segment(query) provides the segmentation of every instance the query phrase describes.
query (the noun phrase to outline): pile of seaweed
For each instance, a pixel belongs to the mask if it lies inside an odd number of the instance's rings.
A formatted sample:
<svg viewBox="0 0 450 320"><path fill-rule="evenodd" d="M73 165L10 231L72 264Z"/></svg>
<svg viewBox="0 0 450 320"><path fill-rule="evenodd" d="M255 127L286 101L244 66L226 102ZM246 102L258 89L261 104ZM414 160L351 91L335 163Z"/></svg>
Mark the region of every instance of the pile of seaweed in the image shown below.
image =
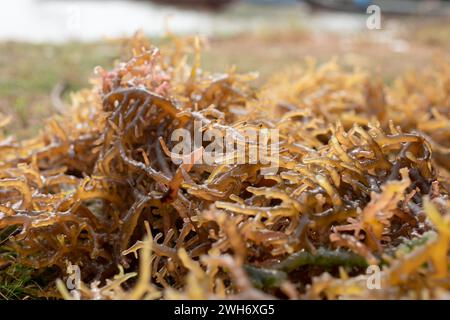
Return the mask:
<svg viewBox="0 0 450 320"><path fill-rule="evenodd" d="M21 265L46 275L46 282L41 284L40 296L89 299L216 299L231 298L256 299L279 298L303 299L368 298L449 298L450 202L448 198L450 141L450 65L447 60L399 78L390 86L372 75L358 70L346 71L333 61L319 66L312 60L276 75L260 89L251 88L256 74L238 74L234 68L223 74L213 74L201 69L201 41L197 38L174 39L159 50L139 34L129 42L132 57L109 71L98 68L93 89L74 93L72 106L63 114L52 117L38 136L27 141L17 141L12 137L0 136L0 266ZM232 161L209 164L186 161L176 164L170 159L171 135L179 127L191 132L212 129L240 136L247 129L261 130L274 129L279 131L277 172L267 173L263 162L236 164ZM193 151L189 158L196 159L203 156L203 147ZM244 138L243 149L255 147Z"/></svg>

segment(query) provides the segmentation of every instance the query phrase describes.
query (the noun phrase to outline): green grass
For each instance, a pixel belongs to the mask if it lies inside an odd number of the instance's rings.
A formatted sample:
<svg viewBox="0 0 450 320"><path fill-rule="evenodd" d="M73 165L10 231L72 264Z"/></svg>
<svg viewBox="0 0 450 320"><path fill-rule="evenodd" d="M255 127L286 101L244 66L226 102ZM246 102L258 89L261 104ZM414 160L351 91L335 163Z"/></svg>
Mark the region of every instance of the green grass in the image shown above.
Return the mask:
<svg viewBox="0 0 450 320"><path fill-rule="evenodd" d="M35 278L35 271L32 269L19 264L13 264L0 272L0 299L5 300L13 300L36 299L39 291L41 291L40 287L34 278Z"/></svg>
<svg viewBox="0 0 450 320"><path fill-rule="evenodd" d="M7 245L7 241L10 236L16 233L18 229L14 227L10 227L0 231L0 300L9 300L40 299L44 298L44 291L42 288L52 282L56 275L55 270L51 268L37 271L32 268L16 262L16 255L11 248Z"/></svg>
<svg viewBox="0 0 450 320"><path fill-rule="evenodd" d="M33 270L14 262L10 264L0 264L0 300L21 299L27 299L31 297L29 294L39 286L33 281ZM9 260L13 261L14 255L6 245L7 239L17 230L14 228L7 228L0 231L0 257L4 259L0 261L5 261Z"/></svg>
<svg viewBox="0 0 450 320"><path fill-rule="evenodd" d="M116 43L101 42L97 43L70 43L62 45L44 44L40 45L23 43L7 42L0 44L0 95L0 113L13 116L13 121L6 129L6 134L13 133L20 138L33 136L41 128L44 121L53 111L50 97L53 88L58 84L63 84L66 88L66 98L69 92L78 90L89 85L89 80L93 75L94 66L100 65L110 69L114 61L120 54L120 46Z"/></svg>

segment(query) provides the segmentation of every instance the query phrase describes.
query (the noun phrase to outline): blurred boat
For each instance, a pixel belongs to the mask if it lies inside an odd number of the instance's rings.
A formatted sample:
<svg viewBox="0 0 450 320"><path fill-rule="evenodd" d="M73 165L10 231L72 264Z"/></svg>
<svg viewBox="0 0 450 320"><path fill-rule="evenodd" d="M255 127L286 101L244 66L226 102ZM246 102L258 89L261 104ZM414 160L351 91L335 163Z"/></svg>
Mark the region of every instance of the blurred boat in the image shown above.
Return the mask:
<svg viewBox="0 0 450 320"><path fill-rule="evenodd" d="M235 1L236 0L149 0L153 2L164 5L169 5L188 8L191 9L199 9L218 10L222 9L226 6Z"/></svg>
<svg viewBox="0 0 450 320"><path fill-rule="evenodd" d="M450 9L449 0L304 0L304 2L308 3L314 8L326 9L336 11L359 12L365 12L369 5L378 5L383 13L399 15L450 15Z"/></svg>

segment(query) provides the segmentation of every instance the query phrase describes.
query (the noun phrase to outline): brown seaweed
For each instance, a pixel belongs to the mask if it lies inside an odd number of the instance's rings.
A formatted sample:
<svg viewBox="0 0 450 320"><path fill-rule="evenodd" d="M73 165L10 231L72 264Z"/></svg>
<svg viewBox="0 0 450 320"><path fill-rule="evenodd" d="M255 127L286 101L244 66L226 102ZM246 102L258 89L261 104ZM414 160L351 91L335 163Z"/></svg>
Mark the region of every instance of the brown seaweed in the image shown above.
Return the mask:
<svg viewBox="0 0 450 320"><path fill-rule="evenodd" d="M109 72L99 68L96 86L75 95L72 107L64 115L52 117L38 137L23 142L6 137L0 142L0 231L14 226L19 230L7 238L8 254L0 257L41 270L57 267L63 280L68 278L67 267L77 265L81 271L80 287L70 293L61 280L48 283L48 291L56 286L63 298L109 299L168 298L336 298L340 297L381 298L411 297L413 291L428 290L428 297L448 296L449 199L446 191L448 167L445 161L449 139L449 69L445 68L402 78L391 88L361 72L345 72L334 62L319 67L309 61L303 73L293 70L276 76L257 92L248 85L253 75L238 75L234 69L223 75L210 74L200 69L200 39L175 39L173 46L156 50L140 35L130 41L133 52L132 58ZM172 131L180 128L191 131L211 129L241 137L247 129L276 129L280 137L276 173L262 174L267 164L257 163L232 164L225 162L212 165L192 163L203 157L203 144L176 165L170 157ZM382 290L367 290L365 269L369 264L381 267ZM406 254L400 250L406 241L425 238L431 231L434 237ZM245 139L239 142L246 151L255 146ZM195 61L191 67L186 62L190 56Z"/></svg>

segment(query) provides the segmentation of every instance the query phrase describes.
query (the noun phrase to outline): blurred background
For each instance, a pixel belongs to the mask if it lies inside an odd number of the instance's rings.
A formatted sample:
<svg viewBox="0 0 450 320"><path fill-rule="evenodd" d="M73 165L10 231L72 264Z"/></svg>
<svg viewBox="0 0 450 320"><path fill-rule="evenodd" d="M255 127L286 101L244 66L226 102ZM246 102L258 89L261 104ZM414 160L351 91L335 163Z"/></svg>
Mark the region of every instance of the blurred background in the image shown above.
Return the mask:
<svg viewBox="0 0 450 320"><path fill-rule="evenodd" d="M70 92L88 86L95 66L110 68L122 52L123 39L142 29L157 44L168 30L179 35L200 34L210 41L203 55L203 66L214 71L224 71L234 64L242 71L260 70L260 84L270 75L310 56L322 62L336 57L342 65L350 67L358 66L381 74L388 81L408 69L420 67L450 52L450 1L425 0L243 0L15 0L2 2L0 13L0 114L13 116L16 121L8 129L20 137L32 136L40 127L47 116L52 113L55 99L68 99ZM380 10L380 28L369 28L367 23L374 11L366 12L369 5L377 5Z"/></svg>

